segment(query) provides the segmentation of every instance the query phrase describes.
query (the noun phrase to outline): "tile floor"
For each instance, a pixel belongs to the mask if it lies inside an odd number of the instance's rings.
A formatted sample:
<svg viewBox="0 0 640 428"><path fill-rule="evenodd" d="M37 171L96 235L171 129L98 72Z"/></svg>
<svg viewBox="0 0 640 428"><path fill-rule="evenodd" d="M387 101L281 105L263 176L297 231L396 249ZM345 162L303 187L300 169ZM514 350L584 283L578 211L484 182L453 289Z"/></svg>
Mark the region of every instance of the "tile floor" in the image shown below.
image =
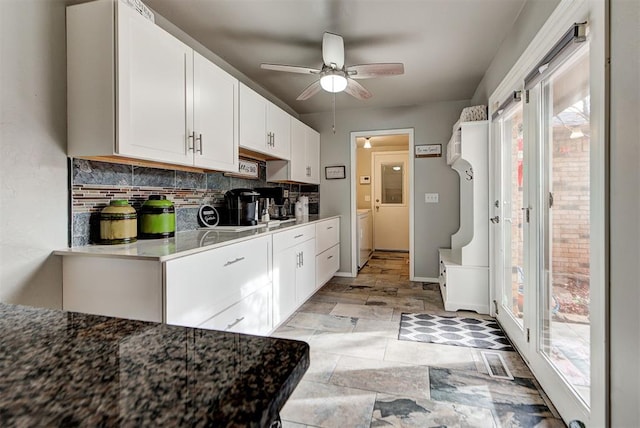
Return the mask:
<svg viewBox="0 0 640 428"><path fill-rule="evenodd" d="M408 254L377 251L355 279L335 277L323 287L276 331L273 336L303 340L311 345L311 366L281 412L284 428L318 427L564 427L563 423L542 392L526 365L516 352L501 352L515 380L506 380L489 377L479 349L397 340L401 312L422 312L436 314L455 314L444 311L437 285L408 281Z"/></svg>

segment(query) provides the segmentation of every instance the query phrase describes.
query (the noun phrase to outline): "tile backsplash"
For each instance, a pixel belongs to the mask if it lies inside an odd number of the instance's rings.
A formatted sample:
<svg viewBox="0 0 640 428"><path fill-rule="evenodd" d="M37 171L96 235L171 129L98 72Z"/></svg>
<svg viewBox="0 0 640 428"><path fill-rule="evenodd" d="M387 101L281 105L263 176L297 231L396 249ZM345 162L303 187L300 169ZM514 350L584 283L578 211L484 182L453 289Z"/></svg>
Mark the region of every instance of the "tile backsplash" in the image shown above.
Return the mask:
<svg viewBox="0 0 640 428"><path fill-rule="evenodd" d="M145 167L89 160L70 159L72 186L70 196L71 211L70 222L70 246L75 247L97 242L99 231L99 212L114 199L126 199L136 210L153 194L162 194L174 203L176 211L176 231L194 230L198 228L197 215L198 207L203 204L220 205L224 200L224 192L234 188L250 188L274 186L281 186L290 191L290 199L294 202L299 195L309 196L309 214L317 214L319 205L319 189L317 185L282 184L266 182L266 163L259 161L259 179L251 179L229 176L219 172L204 173Z"/></svg>

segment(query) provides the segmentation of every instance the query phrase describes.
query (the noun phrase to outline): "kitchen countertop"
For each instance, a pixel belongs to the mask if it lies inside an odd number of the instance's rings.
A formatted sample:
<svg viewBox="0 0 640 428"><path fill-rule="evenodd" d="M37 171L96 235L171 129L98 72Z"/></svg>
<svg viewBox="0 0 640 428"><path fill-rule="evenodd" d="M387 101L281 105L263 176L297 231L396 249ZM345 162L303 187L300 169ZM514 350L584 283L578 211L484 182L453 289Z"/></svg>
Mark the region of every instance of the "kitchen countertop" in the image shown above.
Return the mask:
<svg viewBox="0 0 640 428"><path fill-rule="evenodd" d="M3 426L217 426L262 427L277 419L278 413L309 366L309 346L304 342L174 326L0 303L0 418Z"/></svg>
<svg viewBox="0 0 640 428"><path fill-rule="evenodd" d="M154 260L162 262L173 259L243 241L297 227L339 217L335 216L321 217L314 215L291 222L284 223L278 226L268 228L254 229L238 232L216 230L216 228L177 232L173 238L145 240L139 240L130 244L108 245L90 245L53 251L55 255L64 256L71 256L75 255L88 256L127 258Z"/></svg>

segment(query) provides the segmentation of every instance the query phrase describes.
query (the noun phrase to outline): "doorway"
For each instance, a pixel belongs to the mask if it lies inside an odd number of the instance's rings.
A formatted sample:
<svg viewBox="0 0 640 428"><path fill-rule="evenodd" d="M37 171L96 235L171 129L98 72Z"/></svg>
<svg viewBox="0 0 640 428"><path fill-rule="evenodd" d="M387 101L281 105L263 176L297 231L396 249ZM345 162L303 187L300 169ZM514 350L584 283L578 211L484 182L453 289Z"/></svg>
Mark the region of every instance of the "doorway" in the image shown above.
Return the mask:
<svg viewBox="0 0 640 428"><path fill-rule="evenodd" d="M413 240L413 165L409 156L413 149L413 129L397 129L393 130L380 130L351 132L351 213L352 235L352 276L357 276L359 266L363 267L360 242L367 242L366 236L362 236L362 218L369 214L371 225L370 250L396 251L408 253L410 279L414 279Z"/></svg>

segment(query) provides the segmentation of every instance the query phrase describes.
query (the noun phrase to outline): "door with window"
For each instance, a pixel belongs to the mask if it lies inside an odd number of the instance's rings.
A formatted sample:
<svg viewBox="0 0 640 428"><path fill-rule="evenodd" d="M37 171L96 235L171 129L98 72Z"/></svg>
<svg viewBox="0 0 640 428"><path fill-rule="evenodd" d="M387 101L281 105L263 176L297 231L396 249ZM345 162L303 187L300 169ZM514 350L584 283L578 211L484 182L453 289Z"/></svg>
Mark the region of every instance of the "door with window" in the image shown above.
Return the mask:
<svg viewBox="0 0 640 428"><path fill-rule="evenodd" d="M496 197L492 206L496 255L494 265L496 316L508 335L527 361L545 391L563 416L589 423L591 347L590 324L591 250L600 246L602 242L591 242L592 230L599 228L605 219L594 225L592 217L592 175L596 164L590 155L591 114L590 109L589 45L586 41L561 52L525 79L522 96L506 101L493 118L496 166L494 180Z"/></svg>
<svg viewBox="0 0 640 428"><path fill-rule="evenodd" d="M409 251L409 213L407 164L408 166L408 152L372 152L372 167L374 188L373 193L374 197L373 206L374 232L374 249L380 250Z"/></svg>

